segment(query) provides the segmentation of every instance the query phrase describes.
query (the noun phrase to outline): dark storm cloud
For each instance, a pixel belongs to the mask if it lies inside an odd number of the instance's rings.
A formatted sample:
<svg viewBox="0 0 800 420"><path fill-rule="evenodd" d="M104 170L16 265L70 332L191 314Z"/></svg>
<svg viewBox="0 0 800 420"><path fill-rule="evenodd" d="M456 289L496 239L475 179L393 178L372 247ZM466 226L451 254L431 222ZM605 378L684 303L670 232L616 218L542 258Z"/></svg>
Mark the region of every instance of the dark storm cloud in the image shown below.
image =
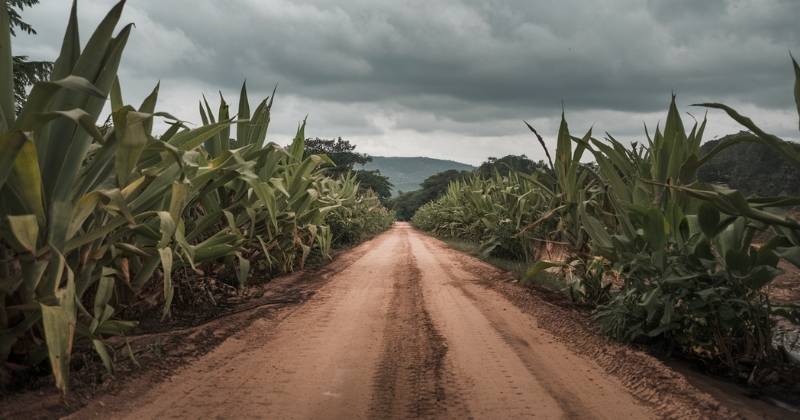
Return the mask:
<svg viewBox="0 0 800 420"><path fill-rule="evenodd" d="M366 0L297 2L285 0L141 0L129 2L124 19L137 23L121 72L130 92L142 92L160 78L170 96L165 103L191 112L199 92L213 93L217 88L234 97L242 80L247 78L251 91L265 94L278 82L286 108L277 111L288 118L276 128L287 133L304 114L309 112L316 135L353 137L366 147L391 153L447 155L458 138L479 138L461 148L479 148L463 156L474 161L499 151L511 152L525 132L518 120L526 117L551 128L563 101L578 127L605 123L605 128L632 135L640 131L642 119L658 118L671 91L678 92L683 103L704 100L730 101L776 124L777 133L791 126L791 74L787 51L800 49L800 28L796 24L800 0L618 0L502 1L498 0L396 1ZM37 58L56 51L70 2L48 1L25 14L40 31L39 37L18 39L18 48ZM79 2L84 30L97 21L113 2L105 0ZM720 115L719 132L736 128ZM429 147L417 153L414 144ZM426 136L440 140L425 143Z"/></svg>

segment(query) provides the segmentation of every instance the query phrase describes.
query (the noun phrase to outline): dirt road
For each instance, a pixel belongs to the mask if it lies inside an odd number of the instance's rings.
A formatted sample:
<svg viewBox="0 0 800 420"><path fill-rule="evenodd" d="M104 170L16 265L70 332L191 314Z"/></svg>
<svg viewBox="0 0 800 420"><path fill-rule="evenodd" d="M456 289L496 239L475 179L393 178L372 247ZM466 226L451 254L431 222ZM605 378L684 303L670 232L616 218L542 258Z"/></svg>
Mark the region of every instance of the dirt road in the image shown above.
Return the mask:
<svg viewBox="0 0 800 420"><path fill-rule="evenodd" d="M157 418L340 418L344 419L365 418L651 418L659 415L593 361L574 353L537 325L537 320L519 309L499 293L478 284L479 275L463 267L453 250L403 224L397 224L388 232L364 245L369 248L328 281L313 298L276 319L258 320L208 354L178 370L171 378L132 398L125 405L112 407L99 401L72 415L76 417Z"/></svg>

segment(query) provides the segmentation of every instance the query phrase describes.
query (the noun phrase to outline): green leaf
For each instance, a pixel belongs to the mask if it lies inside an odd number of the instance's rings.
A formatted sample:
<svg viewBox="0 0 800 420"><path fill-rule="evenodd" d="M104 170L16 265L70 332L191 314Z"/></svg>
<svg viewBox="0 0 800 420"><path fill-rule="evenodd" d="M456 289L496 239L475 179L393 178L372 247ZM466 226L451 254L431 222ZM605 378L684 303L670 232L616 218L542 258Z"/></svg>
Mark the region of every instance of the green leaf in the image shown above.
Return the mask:
<svg viewBox="0 0 800 420"><path fill-rule="evenodd" d="M175 221L172 217L169 212L161 211L156 213L159 218L161 238L159 241L158 246L160 248L164 248L168 246L172 239L177 229L177 225Z"/></svg>
<svg viewBox="0 0 800 420"><path fill-rule="evenodd" d="M21 130L32 131L48 120L41 118L42 113L49 108L52 101L64 90L98 98L105 98L105 94L87 80L81 77L70 75L58 80L54 80L36 83L28 96L19 119L16 126Z"/></svg>
<svg viewBox="0 0 800 420"><path fill-rule="evenodd" d="M148 137L146 123L153 120L151 114L144 114L124 108L117 111L112 114L115 126L115 134L118 138L118 143L114 166L116 173L118 185L122 188L128 184L130 176L135 169L141 155L148 142Z"/></svg>
<svg viewBox="0 0 800 420"><path fill-rule="evenodd" d="M189 196L189 184L185 182L181 182L176 181L172 185L169 208L169 213L173 221L180 220L184 208Z"/></svg>
<svg viewBox="0 0 800 420"><path fill-rule="evenodd" d="M7 182L9 188L19 200L18 203L25 212L36 216L40 225L45 225L45 210L43 198L42 182L38 158L34 142L30 141L26 141L22 146L13 163L13 171Z"/></svg>
<svg viewBox="0 0 800 420"><path fill-rule="evenodd" d="M790 57L793 65L795 76L794 94L798 115L800 118L800 67L794 57Z"/></svg>
<svg viewBox="0 0 800 420"><path fill-rule="evenodd" d="M164 248L159 248L158 250L160 257L163 270L163 290L165 302L164 303L164 307L162 313L162 320L167 318L170 314L171 304L174 293L174 288L171 275L172 274L173 256L172 251L170 247L166 247Z"/></svg>
<svg viewBox="0 0 800 420"><path fill-rule="evenodd" d="M80 42L77 13L77 0L73 0L70 15L58 58L55 62L51 76L51 79L60 79L71 75L74 65L80 55Z"/></svg>
<svg viewBox="0 0 800 420"><path fill-rule="evenodd" d="M53 247L60 248L64 244L69 220L61 220L56 216L61 212L68 213L71 206L73 192L72 187L75 183L91 143L88 135L61 124L54 124L50 131L50 138L40 142L47 150L41 153L48 159L42 163L46 202L50 203L48 210L53 220L59 222L50 227L48 239ZM87 78L103 93L109 92L114 81L123 51L131 30L130 24L121 30L117 38L109 39L121 13L124 2L120 2L101 23L87 44L86 48L75 64L74 74ZM72 108L69 106L62 106L78 101L78 106L95 120L101 111L105 103L104 99L74 95L68 95L63 104L57 102L54 106L58 109Z"/></svg>
<svg viewBox="0 0 800 420"><path fill-rule="evenodd" d="M10 229L18 245L22 247L26 251L32 254L36 254L37 245L39 230L39 225L35 216L33 215L21 215L17 216L9 215L8 220Z"/></svg>
<svg viewBox="0 0 800 420"><path fill-rule="evenodd" d="M56 386L65 395L69 387L68 382L71 352L76 326L76 309L74 276L72 271L66 266L67 276L67 286L57 292L58 305L50 305L40 304L42 316L42 321L49 358Z"/></svg>
<svg viewBox="0 0 800 420"><path fill-rule="evenodd" d="M666 222L660 210L656 208L648 208L644 214L644 224L643 228L646 240L654 251L662 251L666 245L667 239L666 226Z"/></svg>
<svg viewBox="0 0 800 420"><path fill-rule="evenodd" d="M237 139L240 147L241 145L248 144L249 140L250 109L246 87L246 81L243 82L240 94L237 118L239 121L237 124Z"/></svg>
<svg viewBox="0 0 800 420"><path fill-rule="evenodd" d="M250 267L250 261L246 258L244 258L241 254L237 252L236 255L239 262L239 266L236 272L238 281L240 287L244 287L247 281L249 275Z"/></svg>
<svg viewBox="0 0 800 420"><path fill-rule="evenodd" d="M303 157L305 136L304 132L306 124L306 120L305 118L298 127L297 132L288 150L289 153L295 160L300 161Z"/></svg>
<svg viewBox="0 0 800 420"><path fill-rule="evenodd" d="M104 343L99 339L92 339L92 343L95 350L102 362L108 373L113 373L113 361Z"/></svg>
<svg viewBox="0 0 800 420"><path fill-rule="evenodd" d="M144 99L138 110L140 113L147 114L152 114L155 112L155 108L157 101L160 88L160 81L155 87L151 93ZM153 122L152 118L146 120L143 124L147 135L150 136L152 131Z"/></svg>
<svg viewBox="0 0 800 420"><path fill-rule="evenodd" d="M196 148L208 140L216 136L227 127L231 124L227 121L218 123L206 125L195 129L183 131L172 136L168 142L171 145L181 150L188 151Z"/></svg>
<svg viewBox="0 0 800 420"><path fill-rule="evenodd" d="M549 268L563 266L564 264L559 262L555 262L540 260L533 264L527 271L524 277L525 282L535 278L538 274Z"/></svg>
<svg viewBox="0 0 800 420"><path fill-rule="evenodd" d="M228 125L220 132L219 137L219 151L222 153L227 152L230 148L230 125ZM218 121L227 121L230 119L229 114L229 108L220 92L220 105L218 113Z"/></svg>
<svg viewBox="0 0 800 420"><path fill-rule="evenodd" d="M708 203L704 202L699 207L697 216L698 218L698 223L702 231L707 238L712 238L716 236L719 231L720 213L715 207Z"/></svg>
<svg viewBox="0 0 800 420"><path fill-rule="evenodd" d="M122 0L117 3L106 15L100 23L88 41L72 70L72 74L90 79L94 78L101 70L106 58L105 55L113 46L112 38L114 30L121 16L126 0Z"/></svg>
<svg viewBox="0 0 800 420"><path fill-rule="evenodd" d="M101 276L98 282L97 290L95 294L93 311L95 318L102 318L103 313L110 300L113 295L114 287L114 277L110 276Z"/></svg>
<svg viewBox="0 0 800 420"><path fill-rule="evenodd" d="M124 107L121 89L121 85L117 76L112 86L110 93L110 97L111 109L112 115L117 112ZM117 124L115 124L116 129Z"/></svg>
<svg viewBox="0 0 800 420"><path fill-rule="evenodd" d="M14 162L18 154L28 139L23 132L14 130L0 134L0 188L2 188L12 171Z"/></svg>
<svg viewBox="0 0 800 420"><path fill-rule="evenodd" d="M100 143L104 143L104 138L95 125L97 117L96 115L91 115L78 107L70 110L60 110L39 114L37 122L41 124L58 118L64 118L71 121L80 127L95 140Z"/></svg>
<svg viewBox="0 0 800 420"><path fill-rule="evenodd" d="M595 243L603 249L607 250L613 248L613 245L611 237L606 231L602 223L594 217L583 211L581 218L584 224L584 228Z"/></svg>
<svg viewBox="0 0 800 420"><path fill-rule="evenodd" d="M795 246L791 247L782 247L776 248L776 253L779 257L784 259L788 261L794 265L800 268L800 246Z"/></svg>

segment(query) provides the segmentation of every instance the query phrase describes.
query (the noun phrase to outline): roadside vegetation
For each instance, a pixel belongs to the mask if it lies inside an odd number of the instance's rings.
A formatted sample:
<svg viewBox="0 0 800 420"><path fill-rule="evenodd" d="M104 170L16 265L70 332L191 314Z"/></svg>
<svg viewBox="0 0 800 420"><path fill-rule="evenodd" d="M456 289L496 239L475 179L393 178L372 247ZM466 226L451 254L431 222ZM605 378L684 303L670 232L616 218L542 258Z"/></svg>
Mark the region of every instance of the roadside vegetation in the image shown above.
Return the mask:
<svg viewBox="0 0 800 420"><path fill-rule="evenodd" d="M698 181L698 171L732 146L747 143L772 150L796 167L800 164L800 155L796 146L766 132L746 117L722 104L710 103L699 106L722 110L751 133L718 140L709 151L701 152L705 119L686 130L673 97L664 126L644 135L645 141L627 145L608 135L600 140L590 131L581 136L573 136L563 115L554 150L548 150L541 135L528 126L547 154L547 163L530 172L513 170L487 177L479 175L453 181L441 197L421 207L412 218L415 226L440 236L478 242L485 255L521 259L531 264L526 277L533 282L547 272L560 272L574 301L591 307L601 331L616 339L659 347L700 361L711 369L736 375L752 384L768 385L781 380L775 371L787 361L786 350L776 343L777 323L800 323L800 305L772 303L766 289L782 271L778 266L780 260L800 266L800 223L786 211L800 204L800 196L749 196L726 186ZM800 67L792 60L797 80L794 93L800 113Z"/></svg>
<svg viewBox="0 0 800 420"><path fill-rule="evenodd" d="M403 220L410 220L421 206L442 196L447 189L450 182L469 178L474 174L481 178L491 178L496 174L508 175L510 171L531 174L538 168L544 166L544 162L535 162L523 155L508 155L501 158L490 157L478 167L471 171L450 169L436 173L428 177L420 184L420 188L412 191L402 192L397 196L388 201L388 205L395 211L398 219Z"/></svg>
<svg viewBox="0 0 800 420"><path fill-rule="evenodd" d="M422 183L420 189L408 192L401 192L398 196L391 199L388 204L395 212L399 220L410 220L418 209L422 205L438 198L445 192L452 181L461 179L465 179L471 176L471 172L467 171L447 170L433 175L425 179Z"/></svg>
<svg viewBox="0 0 800 420"><path fill-rule="evenodd" d="M0 138L0 386L47 364L59 390L68 391L72 348L78 344L91 346L109 372L118 357L104 342L108 337L124 335L137 326L137 319L121 319L116 315L133 305L157 306L162 320L170 319L177 273L202 281L211 272L219 280L240 288L253 280L300 269L312 255L328 258L333 247L357 242L388 228L394 216L383 207L376 192L360 187L357 175L337 170L331 157L306 150L303 121L290 145L285 147L266 139L274 95L251 103L244 84L234 110L222 96L214 110L204 96L199 105L201 125L192 126L158 109L159 85L138 105L127 104L116 73L133 25L116 30L125 1L114 6L83 45L79 36L76 2L73 6L62 47L49 76L36 81L31 90L15 98L18 62L11 54L11 21L16 15L5 0L0 7ZM167 128L162 134L153 131L155 119L163 120ZM105 122L99 119L110 97L110 114Z"/></svg>

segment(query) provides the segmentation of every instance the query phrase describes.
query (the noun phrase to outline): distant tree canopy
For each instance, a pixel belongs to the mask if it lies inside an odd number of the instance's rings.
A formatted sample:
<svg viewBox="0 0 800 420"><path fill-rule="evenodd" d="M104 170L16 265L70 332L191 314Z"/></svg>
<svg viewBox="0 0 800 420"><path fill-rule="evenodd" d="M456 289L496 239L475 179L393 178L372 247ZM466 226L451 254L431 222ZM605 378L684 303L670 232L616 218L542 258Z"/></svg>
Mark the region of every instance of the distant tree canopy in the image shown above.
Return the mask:
<svg viewBox="0 0 800 420"><path fill-rule="evenodd" d="M372 160L368 155L355 152L356 146L338 136L338 139L330 139L310 138L305 140L305 148L304 152L306 156L314 154L321 155L326 155L333 161L334 166L327 168L327 174L332 177L337 178L349 173L354 173L359 182L360 188L365 190L369 189L375 192L383 203L391 197L392 185L387 177L383 176L378 170L356 170L353 166L365 164Z"/></svg>
<svg viewBox="0 0 800 420"><path fill-rule="evenodd" d="M524 155L508 155L501 158L490 157L486 162L482 163L476 172L482 177L489 177L498 172L502 175L508 175L509 171L512 170L528 173L532 173L538 168L543 168L547 166L541 161L535 162Z"/></svg>
<svg viewBox="0 0 800 420"><path fill-rule="evenodd" d="M53 63L48 61L29 61L27 56L13 56L14 92L17 110L19 112L27 96L26 88L39 81L48 79L53 67ZM10 30L13 37L17 35L16 29L29 34L36 34L35 29L21 18L21 11L26 7L30 7L39 3L39 0L6 0L10 22Z"/></svg>
<svg viewBox="0 0 800 420"><path fill-rule="evenodd" d="M393 199L389 201L390 207L395 210L397 218L401 220L409 220L422 205L439 197L446 191L448 186L452 181L465 178L473 174L469 171L447 170L433 175L424 180L421 185L421 189L409 192L402 193Z"/></svg>
<svg viewBox="0 0 800 420"><path fill-rule="evenodd" d="M364 189L370 189L376 193L381 201L385 203L391 196L393 186L387 177L382 175L379 170L356 170L354 172L361 188Z"/></svg>
<svg viewBox="0 0 800 420"><path fill-rule="evenodd" d="M701 181L710 183L723 184L740 191L746 195L770 196L787 195L800 195L800 170L789 160L785 158L768 146L758 143L746 141L735 145L721 152L698 170L698 177ZM743 139L754 138L753 134L746 132L739 133L726 136L721 139L707 142L701 146L701 153L707 153L720 142L726 139ZM800 150L800 144L795 144L796 149Z"/></svg>
<svg viewBox="0 0 800 420"><path fill-rule="evenodd" d="M313 154L326 155L334 162L335 166L327 170L330 176L337 177L348 172L352 172L355 165L362 165L372 160L368 155L355 152L356 146L347 141L339 137L336 139L330 139L310 138L305 140L305 152L306 156Z"/></svg>

